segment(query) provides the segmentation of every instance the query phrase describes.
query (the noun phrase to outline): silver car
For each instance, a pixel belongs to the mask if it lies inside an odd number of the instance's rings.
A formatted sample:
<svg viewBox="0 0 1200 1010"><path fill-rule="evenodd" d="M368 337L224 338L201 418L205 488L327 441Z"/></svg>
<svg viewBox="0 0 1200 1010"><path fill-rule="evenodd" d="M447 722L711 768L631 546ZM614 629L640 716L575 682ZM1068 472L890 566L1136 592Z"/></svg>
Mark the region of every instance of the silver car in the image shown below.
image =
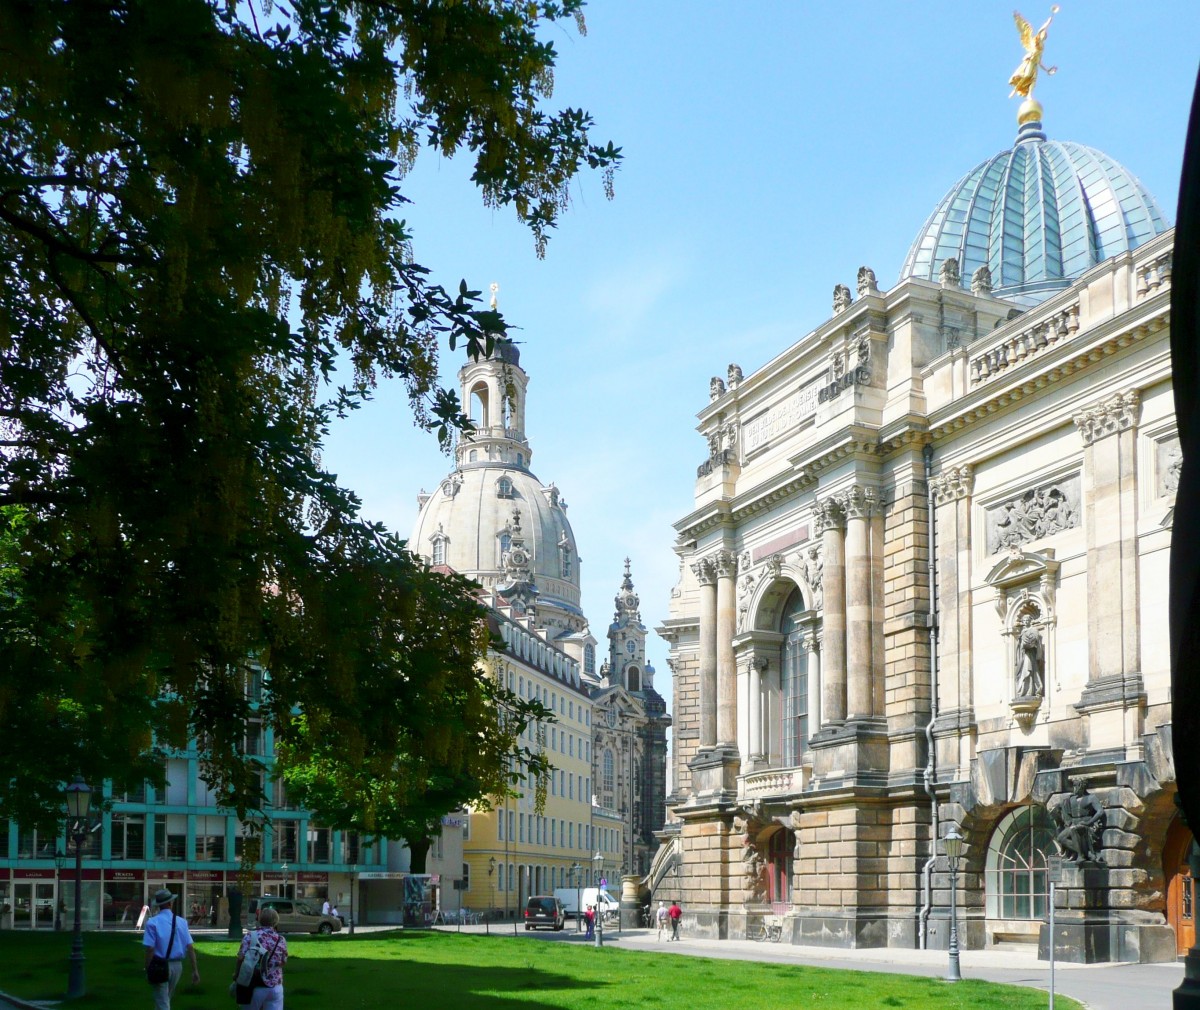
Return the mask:
<svg viewBox="0 0 1200 1010"><path fill-rule="evenodd" d="M278 932L303 932L327 935L342 930L341 920L331 915L321 914L320 910L303 900L269 896L258 899L255 913L256 919L263 909L269 907L275 909L280 917L277 926Z"/></svg>

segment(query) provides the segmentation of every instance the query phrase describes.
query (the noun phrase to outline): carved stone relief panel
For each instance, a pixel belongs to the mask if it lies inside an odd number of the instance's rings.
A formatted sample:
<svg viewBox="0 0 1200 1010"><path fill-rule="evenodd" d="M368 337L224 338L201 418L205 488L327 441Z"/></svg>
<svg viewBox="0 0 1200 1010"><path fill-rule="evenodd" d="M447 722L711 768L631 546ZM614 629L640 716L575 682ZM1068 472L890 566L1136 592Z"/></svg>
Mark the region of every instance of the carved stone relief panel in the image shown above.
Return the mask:
<svg viewBox="0 0 1200 1010"><path fill-rule="evenodd" d="M1178 435L1157 442L1155 448L1156 496L1161 497L1175 494L1178 489L1183 458Z"/></svg>
<svg viewBox="0 0 1200 1010"><path fill-rule="evenodd" d="M1033 542L1060 532L1080 527L1082 521L1080 476L1076 474L1025 491L988 509L986 515L988 553L992 554Z"/></svg>

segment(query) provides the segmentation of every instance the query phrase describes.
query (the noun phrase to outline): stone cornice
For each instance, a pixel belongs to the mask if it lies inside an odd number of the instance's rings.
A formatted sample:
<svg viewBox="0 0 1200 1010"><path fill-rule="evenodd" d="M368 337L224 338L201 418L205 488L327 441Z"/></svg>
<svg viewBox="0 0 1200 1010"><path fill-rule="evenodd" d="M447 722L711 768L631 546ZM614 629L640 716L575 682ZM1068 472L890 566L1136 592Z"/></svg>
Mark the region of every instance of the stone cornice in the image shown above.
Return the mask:
<svg viewBox="0 0 1200 1010"><path fill-rule="evenodd" d="M1169 325L1169 292L1161 292L1146 299L1136 308L1147 310L1140 321L1130 324L1127 312L1088 331L1091 339L1082 342L1077 338L1056 345L1050 353L1045 353L1006 372L1007 384L985 384L930 415L928 425L930 438L939 439L1032 395L1039 395L1046 386L1055 383L1163 330Z"/></svg>
<svg viewBox="0 0 1200 1010"><path fill-rule="evenodd" d="M733 526L729 503L725 500L709 503L675 523L673 527L683 539L694 539L715 528Z"/></svg>

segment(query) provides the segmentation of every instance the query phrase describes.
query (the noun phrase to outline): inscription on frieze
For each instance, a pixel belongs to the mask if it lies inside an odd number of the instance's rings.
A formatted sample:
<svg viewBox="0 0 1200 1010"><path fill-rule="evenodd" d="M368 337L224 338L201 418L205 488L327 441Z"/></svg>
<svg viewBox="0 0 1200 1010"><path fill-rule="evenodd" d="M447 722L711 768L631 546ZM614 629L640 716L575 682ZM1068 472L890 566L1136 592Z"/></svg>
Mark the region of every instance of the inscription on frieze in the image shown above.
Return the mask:
<svg viewBox="0 0 1200 1010"><path fill-rule="evenodd" d="M818 402L818 390L822 383L819 379L801 388L784 400L743 424L742 433L744 450L748 454L766 443L798 426L815 414Z"/></svg>
<svg viewBox="0 0 1200 1010"><path fill-rule="evenodd" d="M1080 492L1080 479L1077 475L1028 490L987 510L986 530L989 554L993 554L1006 549L1023 545L1081 525Z"/></svg>

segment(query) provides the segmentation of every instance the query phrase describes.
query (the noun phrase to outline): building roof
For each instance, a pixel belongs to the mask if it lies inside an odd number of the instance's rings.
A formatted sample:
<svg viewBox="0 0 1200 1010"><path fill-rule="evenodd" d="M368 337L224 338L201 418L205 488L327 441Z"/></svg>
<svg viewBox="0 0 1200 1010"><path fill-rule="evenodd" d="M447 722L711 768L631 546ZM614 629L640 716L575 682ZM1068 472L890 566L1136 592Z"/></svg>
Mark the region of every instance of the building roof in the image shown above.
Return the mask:
<svg viewBox="0 0 1200 1010"><path fill-rule="evenodd" d="M900 277L939 281L945 260L955 257L964 286L983 265L990 270L991 291L996 295L1032 305L1067 286L1100 261L1133 249L1170 227L1153 197L1128 170L1100 151L1080 144L1047 140L1039 118L1022 123L1014 146L980 163L953 186L932 212L910 248Z"/></svg>

